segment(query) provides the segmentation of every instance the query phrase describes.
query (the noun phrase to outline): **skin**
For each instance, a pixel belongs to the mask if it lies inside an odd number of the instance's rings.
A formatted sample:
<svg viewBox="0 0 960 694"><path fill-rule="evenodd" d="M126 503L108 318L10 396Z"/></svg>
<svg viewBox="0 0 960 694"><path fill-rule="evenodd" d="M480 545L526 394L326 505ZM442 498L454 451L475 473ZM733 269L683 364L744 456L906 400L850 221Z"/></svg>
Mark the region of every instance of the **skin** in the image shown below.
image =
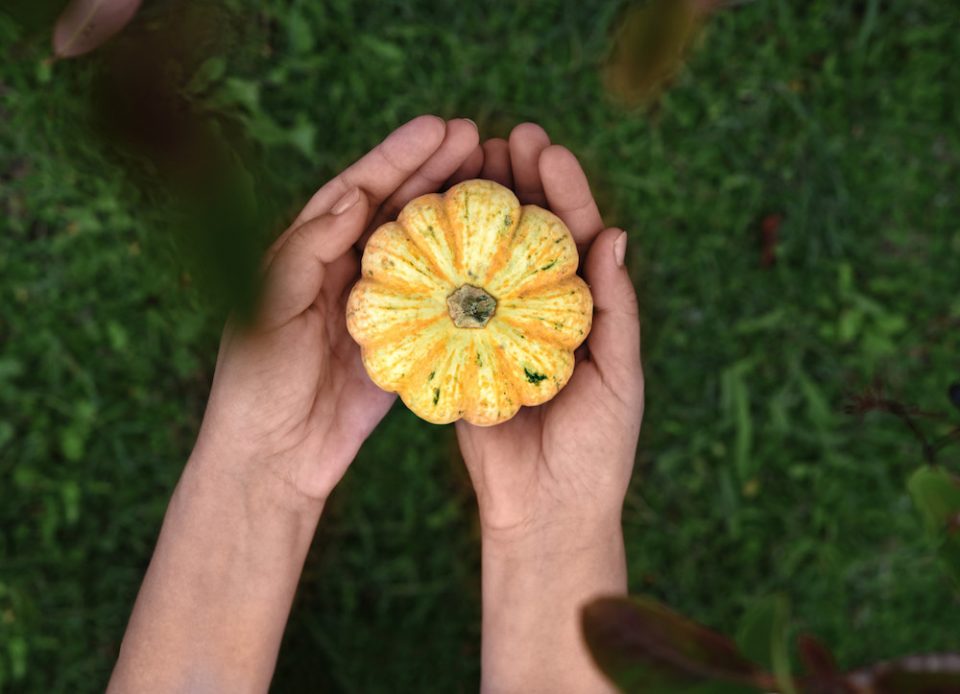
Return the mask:
<svg viewBox="0 0 960 694"><path fill-rule="evenodd" d="M513 130L508 143L494 140L483 145L496 156L486 160L481 177L513 184L522 203L544 204L565 221L580 249L589 248L581 267L594 297L595 319L585 350L566 389L542 407L521 409L516 417L496 427L477 427L462 421L456 424L461 450L477 494L481 522L483 562L482 692L574 692L613 691L593 665L580 635L579 615L582 605L594 596L626 594L626 571L620 514L634 462L644 403L639 322L635 291L623 263L626 239L620 229L605 229L580 163L567 149L550 144L547 134L536 124L522 124Z"/></svg>
<svg viewBox="0 0 960 694"><path fill-rule="evenodd" d="M265 291L252 324L227 323L221 343L211 394L198 439L172 497L108 687L108 692L266 692L303 563L327 498L395 397L373 386L362 367L358 348L346 332L344 302L359 270L358 246L380 222L391 219L409 199L476 176L516 181L524 203L541 195L570 227L579 243L592 245L585 269L598 307L587 360L580 364L567 390L546 407L521 412L514 423L488 430L457 426L464 456L477 489L483 530L484 587L483 688L487 691L603 691L606 686L587 659L575 627L580 602L589 595L625 591L619 516L643 409L635 299L625 271L614 262L617 231L604 231L581 169L567 149L542 146L547 136L535 125L518 126L509 140L482 144L471 121L422 116L409 122L319 190L265 255Z"/></svg>

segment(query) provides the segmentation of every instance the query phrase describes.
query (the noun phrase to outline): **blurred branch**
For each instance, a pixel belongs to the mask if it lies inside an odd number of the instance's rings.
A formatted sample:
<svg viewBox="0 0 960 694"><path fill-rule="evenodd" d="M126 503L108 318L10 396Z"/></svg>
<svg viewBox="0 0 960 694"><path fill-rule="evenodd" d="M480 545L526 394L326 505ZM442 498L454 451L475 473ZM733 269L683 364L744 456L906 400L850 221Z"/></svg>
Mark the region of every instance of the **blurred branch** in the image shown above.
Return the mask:
<svg viewBox="0 0 960 694"><path fill-rule="evenodd" d="M846 413L861 415L871 411L886 412L895 416L903 422L920 444L925 462L929 465L936 465L936 456L939 451L954 441L960 439L960 427L953 430L944 437L932 442L917 422L916 417L921 417L943 421L950 421L947 417L939 413L924 411L896 400L886 397L881 385L874 385L862 393L852 396L844 408Z"/></svg>

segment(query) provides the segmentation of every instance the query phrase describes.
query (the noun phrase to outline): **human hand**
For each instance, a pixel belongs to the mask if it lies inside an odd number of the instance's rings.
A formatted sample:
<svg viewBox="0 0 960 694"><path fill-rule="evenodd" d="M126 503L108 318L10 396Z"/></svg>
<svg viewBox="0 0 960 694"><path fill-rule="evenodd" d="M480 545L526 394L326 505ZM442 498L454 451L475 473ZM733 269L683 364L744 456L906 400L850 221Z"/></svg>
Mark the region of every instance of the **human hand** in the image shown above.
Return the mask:
<svg viewBox="0 0 960 694"><path fill-rule="evenodd" d="M640 335L636 294L624 265L626 234L618 229L605 229L582 168L569 150L551 143L541 127L529 123L515 127L508 142L494 139L483 144L485 157L481 176L515 188L521 203L547 206L567 224L581 252L583 273L591 288L596 312L592 329L569 384L552 400L537 408L523 408L513 419L494 427L485 428L458 421L457 432L463 456L476 490L485 541L508 543L556 527L581 530L597 524L619 528L620 510L632 470L644 405L644 385L640 357Z"/></svg>
<svg viewBox="0 0 960 694"><path fill-rule="evenodd" d="M536 408L523 408L511 421L484 429L459 420L456 427L461 450L477 494L481 523L483 560L482 692L607 692L611 687L592 662L581 637L579 610L592 596L626 593L626 570L620 512L633 466L644 403L636 294L624 265L626 235L618 229L605 229L584 173L575 157L565 148L553 145L541 127L524 123L513 130L509 140L486 141L481 176L514 188L521 202L547 206L568 225L581 253L583 273L592 290L595 312L592 329L569 384L552 400Z"/></svg>
<svg viewBox="0 0 960 694"><path fill-rule="evenodd" d="M252 324L229 321L221 343L213 386L198 441L171 499L155 551L136 602L109 687L110 692L221 691L266 691L303 563L326 498L355 455L362 442L389 408L393 397L374 387L362 369L358 349L345 330L344 294L359 271L355 245L366 229L393 214L412 197L436 190L448 180L471 177L480 171L482 157L475 125L468 121L422 116L399 128L368 154L320 189L266 255L263 296Z"/></svg>
<svg viewBox="0 0 960 694"><path fill-rule="evenodd" d="M288 230L282 234L267 252L263 294L253 323L245 326L232 319L224 330L209 402L195 452L235 477L263 480L263 473L299 498L323 501L339 481L361 445L392 404L395 395L381 391L366 377L358 348L345 330L344 296L358 275L359 263L355 245L371 228L392 217L411 198L438 190L451 177L465 178L478 174L481 162L476 125L467 120L444 121L434 116L421 116L400 127L369 153L318 190Z"/></svg>

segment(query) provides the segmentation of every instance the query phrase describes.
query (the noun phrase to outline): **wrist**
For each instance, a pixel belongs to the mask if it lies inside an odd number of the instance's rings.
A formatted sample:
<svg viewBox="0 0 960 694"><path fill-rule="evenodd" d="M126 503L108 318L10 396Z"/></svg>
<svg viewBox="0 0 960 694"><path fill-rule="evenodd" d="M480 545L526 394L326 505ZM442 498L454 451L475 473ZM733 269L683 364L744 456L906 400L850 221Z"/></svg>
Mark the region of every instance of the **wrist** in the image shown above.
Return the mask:
<svg viewBox="0 0 960 694"><path fill-rule="evenodd" d="M210 507L229 506L237 512L256 517L258 521L315 528L325 504L325 498L306 495L282 474L282 468L255 459L214 454L198 445L192 453L185 467L177 492L203 498Z"/></svg>
<svg viewBox="0 0 960 694"><path fill-rule="evenodd" d="M592 519L579 524L568 522L543 525L520 536L513 534L506 536L495 533L482 535L482 554L484 574L492 578L504 577L504 581L496 580L496 585L512 588L524 585L536 586L540 580L554 582L553 572L564 572L586 587L597 581L609 592L624 592L626 588L625 552L622 529L618 521Z"/></svg>
<svg viewBox="0 0 960 694"><path fill-rule="evenodd" d="M524 534L483 538L482 581L483 609L482 692L527 691L574 692L603 692L612 691L595 666L583 642L580 620L581 609L591 600L599 596L624 595L627 589L626 564L622 532L618 521L591 519L578 526L573 520L542 524Z"/></svg>
<svg viewBox="0 0 960 694"><path fill-rule="evenodd" d="M554 555L575 554L601 546L622 545L623 541L620 509L603 512L586 511L557 514L548 517L536 517L508 526L485 523L481 520L481 536L484 553L502 556L532 557L542 555Z"/></svg>
<svg viewBox="0 0 960 694"><path fill-rule="evenodd" d="M202 433L185 467L184 479L200 486L208 493L218 492L231 495L236 503L243 502L248 509L317 521L324 507L327 494L307 494L292 478L291 471L297 468L289 462L280 459L275 455L261 455L256 452L245 454L234 451L226 442L211 442Z"/></svg>
<svg viewBox="0 0 960 694"><path fill-rule="evenodd" d="M261 485L237 471L241 467L224 467L215 459L196 454L191 456L170 501L151 563L137 599L111 683L111 691L185 691L202 681L216 691L265 691L293 597L323 504L303 504L266 477Z"/></svg>

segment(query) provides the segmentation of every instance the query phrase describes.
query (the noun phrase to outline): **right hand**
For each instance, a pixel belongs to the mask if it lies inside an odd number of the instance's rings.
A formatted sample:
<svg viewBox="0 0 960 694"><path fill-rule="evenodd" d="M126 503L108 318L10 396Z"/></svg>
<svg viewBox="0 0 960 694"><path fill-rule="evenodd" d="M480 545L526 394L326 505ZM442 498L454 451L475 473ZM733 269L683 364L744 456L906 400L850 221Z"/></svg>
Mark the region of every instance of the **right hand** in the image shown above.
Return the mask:
<svg viewBox="0 0 960 694"><path fill-rule="evenodd" d="M483 144L485 156L481 176L515 188L522 204L532 203L549 208L567 224L583 256L582 269L594 297L595 315L584 358L579 361L569 384L552 400L537 408L522 408L514 418L494 427L478 427L463 421L456 423L460 446L477 494L484 541L508 545L549 528L565 527L572 532L598 526L599 531L619 531L621 507L632 472L644 406L644 383L640 355L640 330L636 294L624 263L627 233L613 227L606 230L583 171L574 155L564 147L553 145L541 127L528 123L515 127L508 142L493 139Z"/></svg>

